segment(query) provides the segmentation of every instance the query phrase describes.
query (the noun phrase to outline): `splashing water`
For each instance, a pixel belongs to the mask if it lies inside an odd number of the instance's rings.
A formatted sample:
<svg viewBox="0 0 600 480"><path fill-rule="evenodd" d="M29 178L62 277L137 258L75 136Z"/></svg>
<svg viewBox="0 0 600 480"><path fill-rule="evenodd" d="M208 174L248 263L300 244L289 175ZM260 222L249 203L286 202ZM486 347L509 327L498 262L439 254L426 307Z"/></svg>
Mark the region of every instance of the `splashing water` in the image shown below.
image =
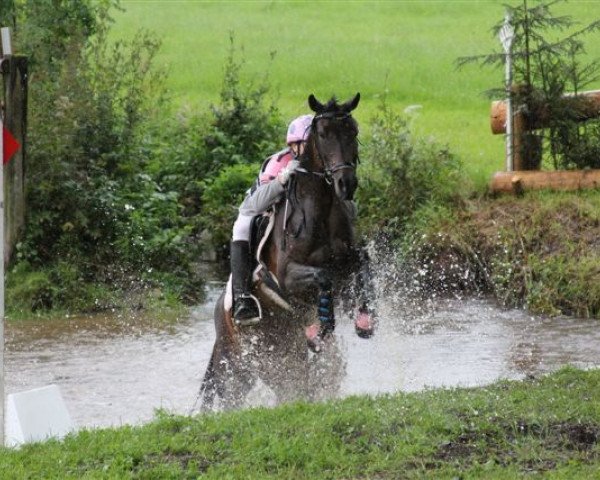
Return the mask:
<svg viewBox="0 0 600 480"><path fill-rule="evenodd" d="M600 332L597 321L565 317L551 318L532 316L523 311L501 309L488 299L431 297L418 299L401 273L383 266L390 264L385 258L379 258L376 270L381 273L376 278L378 326L375 336L368 340L357 338L349 315L339 312L335 339L344 361L337 371L336 396L420 390L427 387L484 385L501 378L521 378L551 371L565 364L586 367L600 365ZM78 426L91 427L138 423L151 420L157 407L185 415L194 404L204 371L209 359L214 339L212 312L223 282L216 281L207 284L207 301L191 310L189 315L166 323L138 314L134 317L113 314L9 323L6 328L6 391L11 393L53 384L59 386L71 415ZM259 384L251 393L248 405L276 405L275 397Z"/></svg>

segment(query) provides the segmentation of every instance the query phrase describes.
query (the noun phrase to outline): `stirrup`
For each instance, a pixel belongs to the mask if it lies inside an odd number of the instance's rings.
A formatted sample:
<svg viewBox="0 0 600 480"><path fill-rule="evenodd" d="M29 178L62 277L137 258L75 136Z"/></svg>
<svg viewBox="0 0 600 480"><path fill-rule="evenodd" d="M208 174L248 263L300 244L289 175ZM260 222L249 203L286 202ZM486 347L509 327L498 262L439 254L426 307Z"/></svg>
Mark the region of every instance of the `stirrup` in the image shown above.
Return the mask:
<svg viewBox="0 0 600 480"><path fill-rule="evenodd" d="M233 319L235 324L241 326L249 326L258 324L262 317L262 312L260 303L256 297L250 294L242 294L235 298L234 299Z"/></svg>

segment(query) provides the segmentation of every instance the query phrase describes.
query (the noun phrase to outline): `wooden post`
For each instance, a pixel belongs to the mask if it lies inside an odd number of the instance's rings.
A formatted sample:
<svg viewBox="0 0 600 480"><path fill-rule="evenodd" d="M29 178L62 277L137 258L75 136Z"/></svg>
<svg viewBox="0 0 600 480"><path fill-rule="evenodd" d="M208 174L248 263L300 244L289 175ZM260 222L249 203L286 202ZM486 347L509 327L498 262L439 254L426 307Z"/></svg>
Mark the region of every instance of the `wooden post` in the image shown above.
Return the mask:
<svg viewBox="0 0 600 480"><path fill-rule="evenodd" d="M512 149L512 166L514 171L524 170L524 155L525 151L523 137L525 133L525 124L526 124L523 112L521 110L517 110L513 116Z"/></svg>
<svg viewBox="0 0 600 480"><path fill-rule="evenodd" d="M5 218L4 213L4 151L3 138L5 110L0 111L0 404L0 447L5 447L5 363L4 355L5 345L4 331L5 315L5 284L4 280L5 274L5 243L4 222ZM0 57L0 65L3 69L5 60L11 56L12 52L12 48L10 40L10 32L8 28L1 28L2 52L2 57ZM3 101L2 106L6 106Z"/></svg>
<svg viewBox="0 0 600 480"><path fill-rule="evenodd" d="M5 167L5 179L4 183L5 193L5 252L4 259L6 263L12 258L16 244L25 225L25 166L26 162L27 96L28 65L26 57L14 55L4 59L2 75L4 82L4 118L5 126L17 140L21 146L9 163Z"/></svg>

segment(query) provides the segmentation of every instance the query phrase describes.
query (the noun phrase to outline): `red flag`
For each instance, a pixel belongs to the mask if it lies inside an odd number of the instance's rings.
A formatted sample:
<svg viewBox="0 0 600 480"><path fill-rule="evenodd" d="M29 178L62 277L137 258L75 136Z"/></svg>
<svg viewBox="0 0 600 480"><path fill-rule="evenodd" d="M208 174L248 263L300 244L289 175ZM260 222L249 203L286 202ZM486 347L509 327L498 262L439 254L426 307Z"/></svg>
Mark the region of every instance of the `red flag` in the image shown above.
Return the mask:
<svg viewBox="0 0 600 480"><path fill-rule="evenodd" d="M12 157L20 147L20 144L6 128L3 128L3 163L7 164Z"/></svg>

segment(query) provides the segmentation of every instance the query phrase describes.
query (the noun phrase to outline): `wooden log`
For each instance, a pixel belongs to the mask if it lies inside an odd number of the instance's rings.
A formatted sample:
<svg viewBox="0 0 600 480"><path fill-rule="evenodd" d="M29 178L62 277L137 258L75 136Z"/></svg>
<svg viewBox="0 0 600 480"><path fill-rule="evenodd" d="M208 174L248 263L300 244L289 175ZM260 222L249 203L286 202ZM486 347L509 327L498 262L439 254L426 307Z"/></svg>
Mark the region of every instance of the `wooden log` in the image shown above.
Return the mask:
<svg viewBox="0 0 600 480"><path fill-rule="evenodd" d="M491 192L496 193L510 193L519 194L525 191L530 190L550 189L553 190L575 190L600 188L600 169L589 169L587 170L565 171L527 171L497 172L492 178L490 185Z"/></svg>
<svg viewBox="0 0 600 480"><path fill-rule="evenodd" d="M583 121L600 116L600 90L584 92L577 95L570 94L565 96L565 100L573 102L573 108L577 113L576 120ZM506 101L494 101L491 105L490 119L491 129L493 134L503 134L506 130ZM530 123L529 130L542 128L546 127L550 117L548 108L540 108L534 119L529 119Z"/></svg>
<svg viewBox="0 0 600 480"><path fill-rule="evenodd" d="M506 101L499 100L497 101L493 101L491 106L490 117L491 130L493 134L499 134L506 133L506 125L507 105Z"/></svg>

